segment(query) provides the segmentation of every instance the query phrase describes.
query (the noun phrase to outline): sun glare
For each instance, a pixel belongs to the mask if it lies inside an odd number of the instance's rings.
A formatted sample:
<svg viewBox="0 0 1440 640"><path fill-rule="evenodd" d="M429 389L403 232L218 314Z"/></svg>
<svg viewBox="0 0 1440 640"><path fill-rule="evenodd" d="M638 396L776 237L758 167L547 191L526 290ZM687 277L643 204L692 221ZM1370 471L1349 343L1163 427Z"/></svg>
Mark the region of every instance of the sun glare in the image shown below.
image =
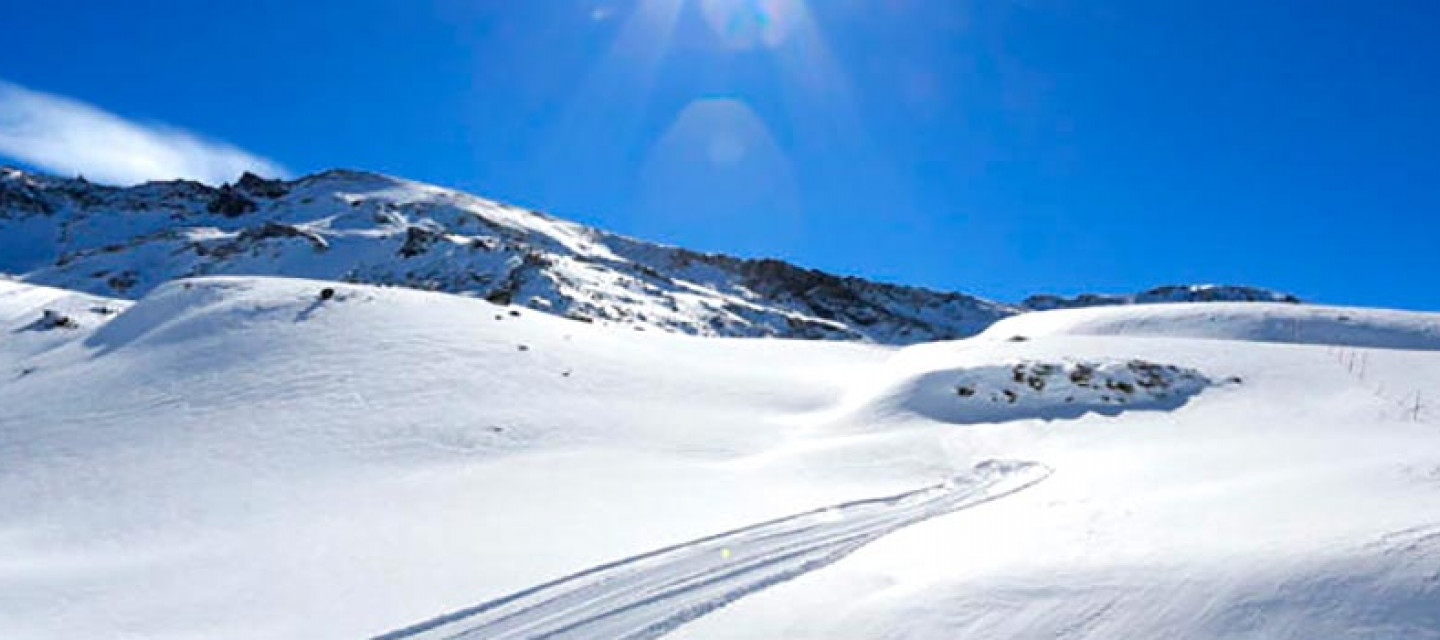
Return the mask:
<svg viewBox="0 0 1440 640"><path fill-rule="evenodd" d="M783 44L796 22L801 12L801 0L699 0L701 8L710 27L726 46L736 49L774 48Z"/></svg>
<svg viewBox="0 0 1440 640"><path fill-rule="evenodd" d="M598 167L619 166L618 150L633 142L646 146L640 199L672 212L696 209L697 194L746 193L766 196L754 202L723 201L730 210L796 211L797 188L791 181L796 170L785 146L778 143L776 132L784 132L791 142L806 148L844 153L864 146L863 121L856 115L847 80L806 0L633 0L633 4L606 2L596 5L609 10L602 22L615 21L613 40L568 108L553 138L553 157L577 163L576 152L568 142L588 131L601 131L617 143L586 155L584 162ZM684 50L692 63L708 55L721 62L732 55L765 59L783 81L766 109L755 106L745 78L732 78L729 86L708 86L665 115L651 110L662 101L674 103L673 88L662 75L676 50ZM697 175L707 178L687 189L669 188ZM717 208L707 215L723 218L725 212ZM656 118L667 118L663 128L656 128Z"/></svg>

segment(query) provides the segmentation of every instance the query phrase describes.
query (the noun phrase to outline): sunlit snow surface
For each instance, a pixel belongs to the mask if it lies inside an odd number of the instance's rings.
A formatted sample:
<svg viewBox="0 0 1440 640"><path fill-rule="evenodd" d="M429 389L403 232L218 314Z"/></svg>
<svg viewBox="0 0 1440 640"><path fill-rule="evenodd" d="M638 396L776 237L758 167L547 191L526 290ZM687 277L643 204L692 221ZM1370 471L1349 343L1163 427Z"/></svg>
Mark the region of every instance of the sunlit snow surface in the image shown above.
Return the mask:
<svg viewBox="0 0 1440 640"><path fill-rule="evenodd" d="M1279 305L1183 305L1037 313L1002 322L975 339L898 349L854 344L692 338L596 326L448 295L301 280L230 278L164 284L133 306L0 280L0 638L359 638L383 634L628 558L826 507L937 485L991 459L1030 460L1054 471L1045 481L1001 499L892 529L822 568L753 591L669 631L667 638L1419 638L1440 634L1440 353L1436 315ZM968 405L957 386L1013 388L1016 365L1093 363L1123 375L1134 360L1196 373L1209 383L1184 388L1184 402L1067 413L1045 410L1052 384L1017 401Z"/></svg>
<svg viewBox="0 0 1440 640"><path fill-rule="evenodd" d="M910 525L1004 497L1038 483L1050 474L1048 469L1034 463L986 461L967 474L930 487L893 496L844 503L727 532L591 568L571 576L382 636L379 640L438 638L489 640L537 638L608 638L638 640L662 637L682 625L751 594L831 565L867 544Z"/></svg>

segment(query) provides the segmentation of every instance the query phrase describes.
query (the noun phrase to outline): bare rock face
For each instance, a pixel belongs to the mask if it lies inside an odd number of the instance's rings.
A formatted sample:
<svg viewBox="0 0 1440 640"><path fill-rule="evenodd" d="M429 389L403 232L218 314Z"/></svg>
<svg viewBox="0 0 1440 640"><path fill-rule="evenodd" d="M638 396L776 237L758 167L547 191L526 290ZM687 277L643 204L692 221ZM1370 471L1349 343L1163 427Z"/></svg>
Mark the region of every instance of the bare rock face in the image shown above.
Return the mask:
<svg viewBox="0 0 1440 640"><path fill-rule="evenodd" d="M241 194L235 188L225 185L219 191L207 205L207 210L212 213L217 213L223 216L231 218L238 217L255 211L257 207L255 202Z"/></svg>
<svg viewBox="0 0 1440 640"><path fill-rule="evenodd" d="M274 179L266 179L247 171L240 178L235 185L238 190L254 197L273 199L282 197L288 193L288 187L285 181Z"/></svg>
<svg viewBox="0 0 1440 640"><path fill-rule="evenodd" d="M4 174L0 176L0 217L11 219L36 215L47 215L53 213L50 203L36 186L23 179L24 174L14 170L6 169Z"/></svg>
<svg viewBox="0 0 1440 640"><path fill-rule="evenodd" d="M427 252L441 237L441 233L419 226L411 226L406 229L405 241L398 253L402 258L411 258L419 256Z"/></svg>

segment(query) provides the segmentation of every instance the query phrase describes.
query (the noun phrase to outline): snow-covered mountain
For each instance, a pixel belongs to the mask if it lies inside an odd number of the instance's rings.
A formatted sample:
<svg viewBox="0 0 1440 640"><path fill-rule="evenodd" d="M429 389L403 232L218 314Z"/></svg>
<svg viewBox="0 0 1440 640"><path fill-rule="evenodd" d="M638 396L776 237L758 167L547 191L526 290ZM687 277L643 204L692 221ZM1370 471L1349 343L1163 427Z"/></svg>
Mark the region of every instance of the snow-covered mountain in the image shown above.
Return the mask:
<svg viewBox="0 0 1440 640"><path fill-rule="evenodd" d="M1069 297L1047 294L1039 294L1028 297L1018 305L1024 310L1035 311L1141 304L1200 302L1259 302L1300 303L1299 299L1293 295L1256 287L1227 285L1167 285L1130 295L1100 294L1087 293Z"/></svg>
<svg viewBox="0 0 1440 640"><path fill-rule="evenodd" d="M451 190L376 174L336 170L289 181L267 180L250 174L219 188L188 181L155 182L124 189L0 168L0 271L18 274L26 281L117 297L136 298L175 278L209 275L278 275L407 287L463 294L534 308L578 320L708 336L858 339L895 345L972 336L1004 317L1032 309L1155 301L1280 300L1279 294L1244 288L1173 288L1132 296L1033 298L1016 307L967 295L837 276L770 259L741 259L643 242Z"/></svg>
<svg viewBox="0 0 1440 640"><path fill-rule="evenodd" d="M699 335L795 337L909 342L971 335L1015 311L1010 307L963 295L833 276L772 260L744 260L645 243L449 190L374 174L335 170L284 183L246 175L236 183L216 188L180 180L118 189L7 170L0 178L0 236L7 247L0 270L26 274L25 280L114 296L137 297L177 277L218 274L270 274L393 285L471 295L526 306L585 321L624 324Z"/></svg>
<svg viewBox="0 0 1440 640"><path fill-rule="evenodd" d="M132 303L0 278L0 638L410 639L880 640L884 639L1345 638L1381 640L1440 637L1440 314L1266 303L1143 305L1037 312L1003 320L975 338L899 348L865 343L701 338L588 324L445 293L309 280L220 276L163 283Z"/></svg>

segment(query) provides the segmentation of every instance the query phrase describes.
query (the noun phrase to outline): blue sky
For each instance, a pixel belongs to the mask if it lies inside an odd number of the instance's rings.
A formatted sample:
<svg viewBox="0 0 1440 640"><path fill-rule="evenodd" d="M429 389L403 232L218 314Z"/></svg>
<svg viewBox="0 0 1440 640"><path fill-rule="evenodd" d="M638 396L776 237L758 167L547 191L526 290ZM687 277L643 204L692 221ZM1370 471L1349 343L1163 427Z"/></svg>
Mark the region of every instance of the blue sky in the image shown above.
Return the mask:
<svg viewBox="0 0 1440 640"><path fill-rule="evenodd" d="M295 175L338 166L376 170L472 191L640 237L747 256L773 256L828 270L1014 300L1031 292L1128 291L1176 281L1262 284L1325 302L1440 309L1440 37L1440 6L1399 0L1377 3L1019 0L1010 2L885 0L481 0L209 3L5 2L0 38L0 150L11 163L120 176L258 166ZM4 127L14 125L17 102L34 112L76 114L5 144ZM96 121L105 125L104 145L88 145Z"/></svg>

